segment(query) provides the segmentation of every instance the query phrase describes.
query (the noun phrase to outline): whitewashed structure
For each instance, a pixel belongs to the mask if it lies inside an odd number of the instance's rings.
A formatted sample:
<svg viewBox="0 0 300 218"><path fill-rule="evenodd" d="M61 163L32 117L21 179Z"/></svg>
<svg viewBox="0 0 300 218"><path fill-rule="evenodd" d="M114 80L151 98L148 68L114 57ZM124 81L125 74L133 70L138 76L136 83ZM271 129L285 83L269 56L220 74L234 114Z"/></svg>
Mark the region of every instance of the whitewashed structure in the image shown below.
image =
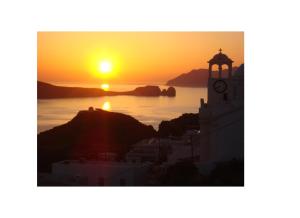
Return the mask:
<svg viewBox="0 0 300 218"><path fill-rule="evenodd" d="M189 159L193 156L196 158L199 151L198 140L196 139L199 135L199 131L187 131L184 136L179 139L161 138L152 138L143 140L133 145L131 150L125 155L125 161L116 161L116 154L112 153L98 153L98 160L66 160L58 162L52 164L52 172L50 177L53 182L58 181L61 185L106 186L121 186L123 185L130 186L147 184L147 174L150 166L155 163L163 162L163 166L171 165L181 160Z"/></svg>
<svg viewBox="0 0 300 218"><path fill-rule="evenodd" d="M132 163L112 161L101 161L97 160L93 161L81 160L64 160L66 161L57 162L52 164L52 178L57 180L67 185L76 185L99 186L131 186L144 184L149 164L145 163L137 163L139 164Z"/></svg>
<svg viewBox="0 0 300 218"><path fill-rule="evenodd" d="M155 162L159 161L160 149L163 143L157 138L151 138L149 139L145 139L140 141L133 145L132 146L130 151L126 154L126 158L125 158L127 162L137 163L138 162Z"/></svg>
<svg viewBox="0 0 300 218"><path fill-rule="evenodd" d="M199 112L200 134L200 157L201 161L220 161L229 160L235 158L243 158L244 152L244 65L241 65L233 75L232 71L232 64L233 62L227 55L223 54L221 48L219 54L216 54L209 62L208 96L206 104L202 98L201 100ZM212 72L212 68L214 65L218 65L218 77L213 77ZM228 77L223 76L222 65L227 65L228 69Z"/></svg>
<svg viewBox="0 0 300 218"><path fill-rule="evenodd" d="M165 162L168 164L173 164L181 160L193 158L195 160L199 159L200 154L199 145L200 138L199 131L195 130L188 130L182 137L174 139L170 138L152 138L143 140L133 145L130 151L126 155L126 161L134 163L143 162Z"/></svg>

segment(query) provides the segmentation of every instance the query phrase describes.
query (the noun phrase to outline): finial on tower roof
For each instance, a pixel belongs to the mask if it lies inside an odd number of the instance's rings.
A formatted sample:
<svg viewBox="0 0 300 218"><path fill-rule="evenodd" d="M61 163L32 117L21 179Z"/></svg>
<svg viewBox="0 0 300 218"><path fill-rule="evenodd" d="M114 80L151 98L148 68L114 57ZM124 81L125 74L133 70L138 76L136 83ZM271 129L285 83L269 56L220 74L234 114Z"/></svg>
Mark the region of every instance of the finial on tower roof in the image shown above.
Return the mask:
<svg viewBox="0 0 300 218"><path fill-rule="evenodd" d="M220 54L222 51L221 47L219 50Z"/></svg>

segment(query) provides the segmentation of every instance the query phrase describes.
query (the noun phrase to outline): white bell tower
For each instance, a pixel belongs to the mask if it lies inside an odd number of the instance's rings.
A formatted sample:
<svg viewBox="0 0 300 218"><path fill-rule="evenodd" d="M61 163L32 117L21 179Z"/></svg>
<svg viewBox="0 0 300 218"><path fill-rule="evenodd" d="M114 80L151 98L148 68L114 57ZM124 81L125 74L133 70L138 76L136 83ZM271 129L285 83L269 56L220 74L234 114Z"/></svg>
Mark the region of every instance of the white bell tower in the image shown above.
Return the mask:
<svg viewBox="0 0 300 218"><path fill-rule="evenodd" d="M232 76L232 65L233 61L226 55L222 53L222 49L219 49L219 53L215 55L212 59L208 61L209 65L209 69L208 90L208 104L209 106L213 106L230 102L232 99L232 86L231 82ZM218 67L218 76L219 77L215 78L212 76L212 67L215 65L219 66ZM222 67L223 65L227 65L228 69L228 75L229 76L225 77L224 72L222 72Z"/></svg>
<svg viewBox="0 0 300 218"><path fill-rule="evenodd" d="M244 126L243 115L243 76L232 75L232 65L233 61L226 55L222 53L222 49L220 49L218 54L214 55L212 59L208 61L209 65L208 91L207 104L202 97L201 101L201 105L199 109L200 141L200 160L205 161L214 161L229 160L233 158L239 158L243 157L243 130ZM213 76L212 68L214 64L218 66L218 75L214 77ZM227 65L228 69L228 75L224 75L222 68L223 65Z"/></svg>

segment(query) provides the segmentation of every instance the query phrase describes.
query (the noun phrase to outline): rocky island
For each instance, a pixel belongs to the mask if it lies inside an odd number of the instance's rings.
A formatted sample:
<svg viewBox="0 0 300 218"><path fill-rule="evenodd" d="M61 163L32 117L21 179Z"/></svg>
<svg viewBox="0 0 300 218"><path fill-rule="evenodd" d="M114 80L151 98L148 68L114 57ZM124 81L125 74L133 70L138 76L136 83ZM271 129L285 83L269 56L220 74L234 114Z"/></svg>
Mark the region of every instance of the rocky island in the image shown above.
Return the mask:
<svg viewBox="0 0 300 218"><path fill-rule="evenodd" d="M69 98L90 97L112 96L123 95L141 96L154 97L162 96L176 97L176 91L174 87L170 87L167 89L162 90L157 86L150 86L138 87L131 91L124 91L120 92L112 91L105 91L99 88L90 88L72 87L56 86L45 82L37 81L37 94L38 92L37 98L40 99Z"/></svg>

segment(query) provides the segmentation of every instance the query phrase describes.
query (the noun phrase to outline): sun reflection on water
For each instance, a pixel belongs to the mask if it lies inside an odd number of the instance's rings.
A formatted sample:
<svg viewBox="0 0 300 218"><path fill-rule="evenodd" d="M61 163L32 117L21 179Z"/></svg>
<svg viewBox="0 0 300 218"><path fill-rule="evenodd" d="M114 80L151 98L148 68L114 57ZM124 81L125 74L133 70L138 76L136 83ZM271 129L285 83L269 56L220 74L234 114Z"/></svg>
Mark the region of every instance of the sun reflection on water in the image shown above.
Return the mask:
<svg viewBox="0 0 300 218"><path fill-rule="evenodd" d="M108 91L110 87L110 85L106 83L102 84L101 85L101 89L105 90L103 91Z"/></svg>
<svg viewBox="0 0 300 218"><path fill-rule="evenodd" d="M107 101L103 103L102 108L103 110L110 111L111 109L111 105L109 101Z"/></svg>

